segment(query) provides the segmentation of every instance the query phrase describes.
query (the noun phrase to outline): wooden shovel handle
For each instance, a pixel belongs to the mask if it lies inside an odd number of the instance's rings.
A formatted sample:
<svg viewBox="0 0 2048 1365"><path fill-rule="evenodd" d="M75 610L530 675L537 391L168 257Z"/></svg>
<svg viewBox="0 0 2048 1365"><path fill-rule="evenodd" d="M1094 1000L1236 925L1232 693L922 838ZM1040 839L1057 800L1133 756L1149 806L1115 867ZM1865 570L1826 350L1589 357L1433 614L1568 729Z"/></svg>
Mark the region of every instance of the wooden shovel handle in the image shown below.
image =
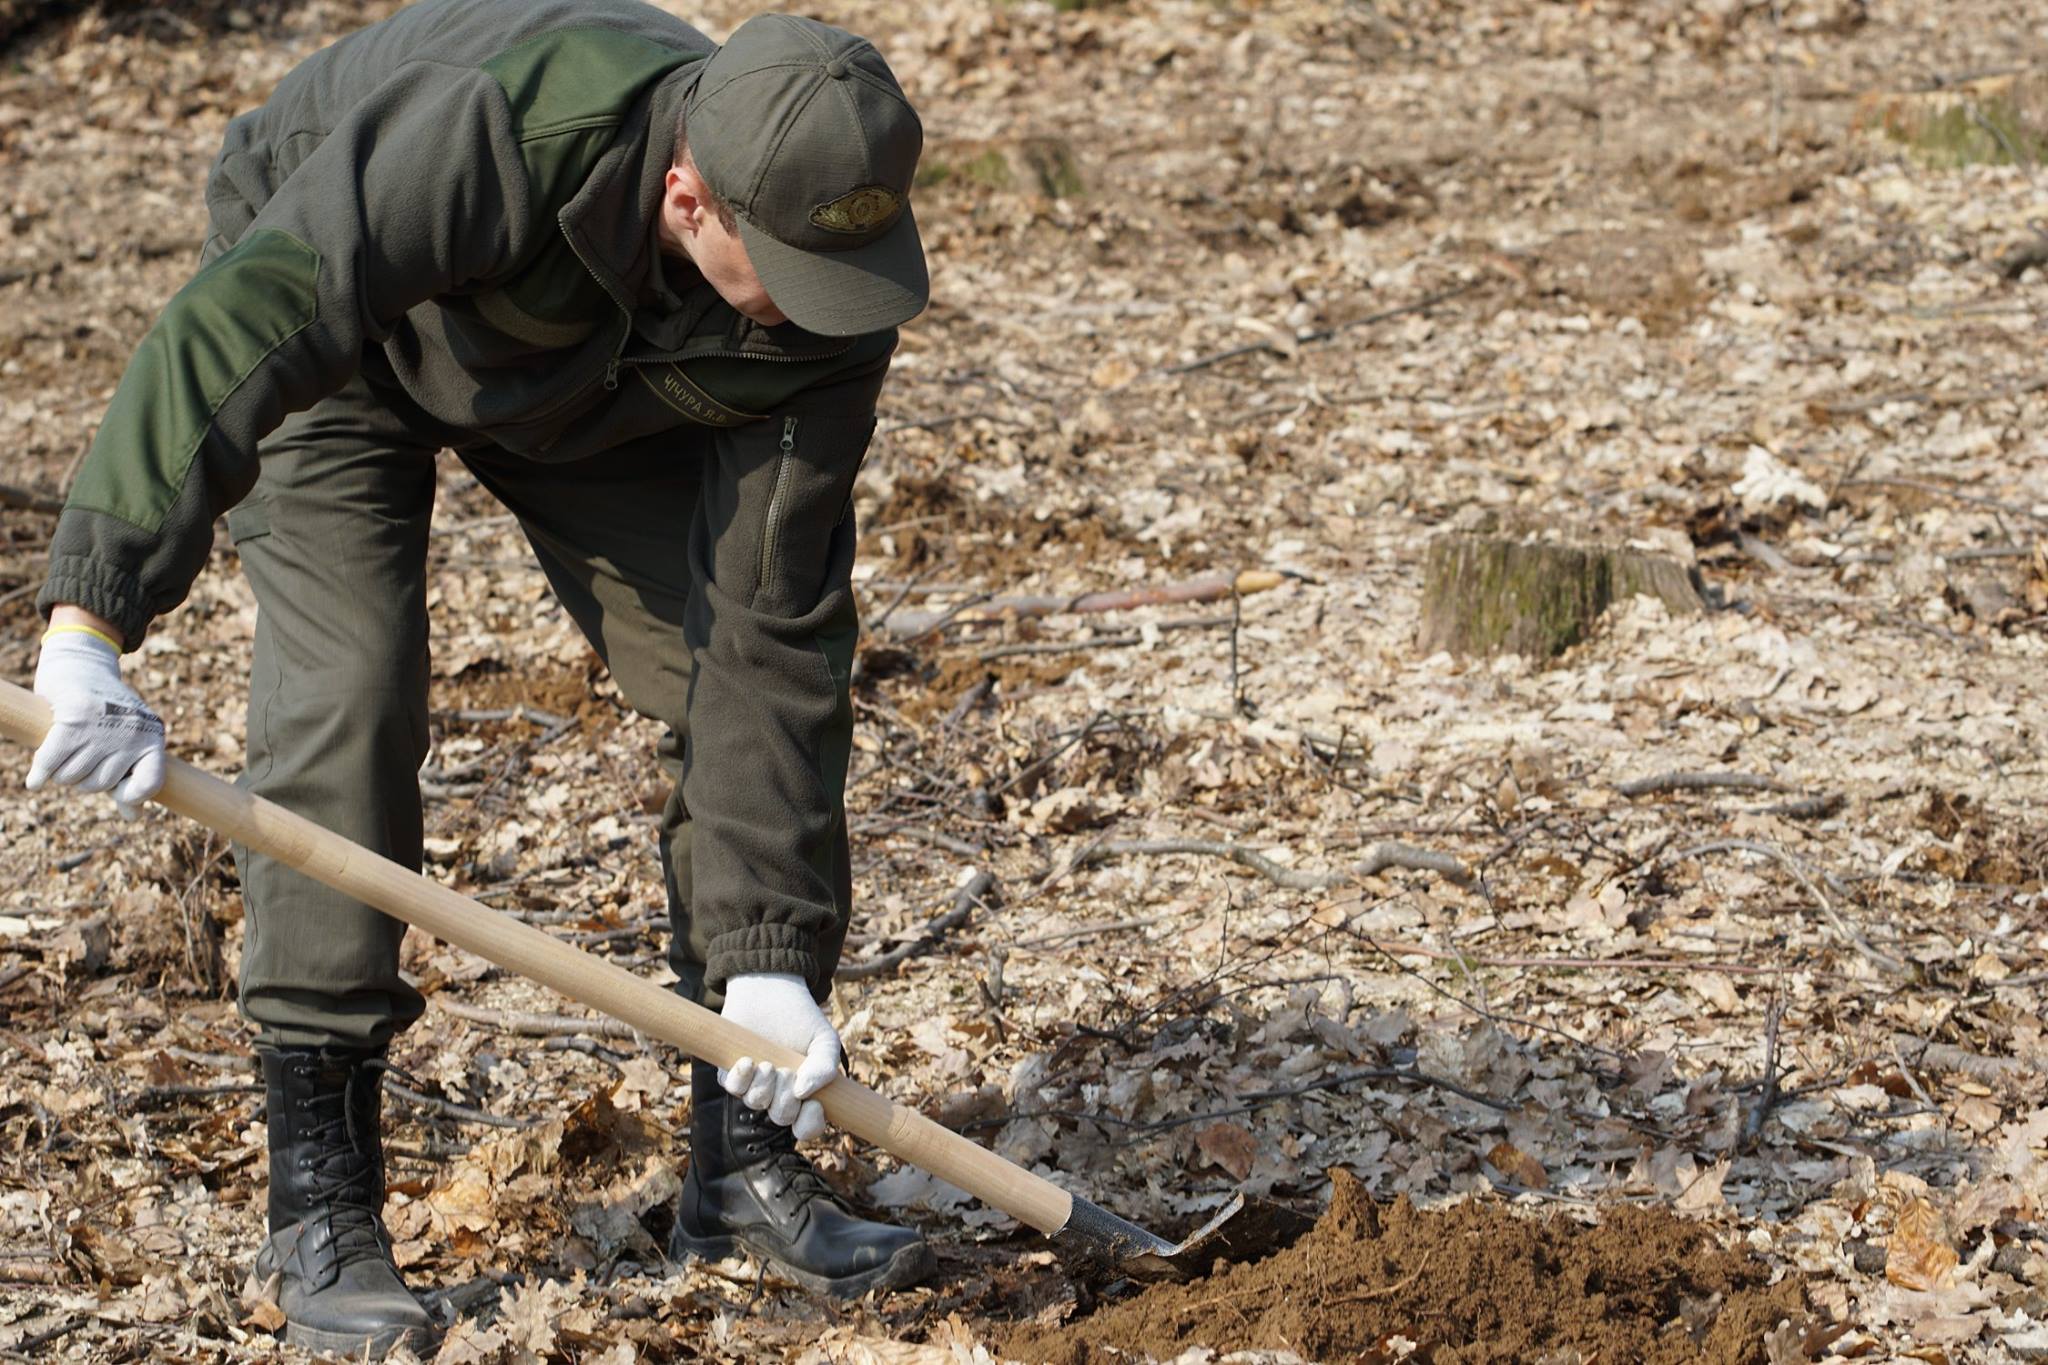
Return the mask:
<svg viewBox="0 0 2048 1365"><path fill-rule="evenodd" d="M174 757L156 802L423 931L533 980L721 1068L749 1056L793 1068L804 1059L653 983L483 905ZM818 1094L829 1122L952 1184L1049 1236L1066 1226L1074 1204L1068 1192L842 1075ZM46 704L27 690L0 681L0 733L30 747L39 744L51 720Z"/></svg>

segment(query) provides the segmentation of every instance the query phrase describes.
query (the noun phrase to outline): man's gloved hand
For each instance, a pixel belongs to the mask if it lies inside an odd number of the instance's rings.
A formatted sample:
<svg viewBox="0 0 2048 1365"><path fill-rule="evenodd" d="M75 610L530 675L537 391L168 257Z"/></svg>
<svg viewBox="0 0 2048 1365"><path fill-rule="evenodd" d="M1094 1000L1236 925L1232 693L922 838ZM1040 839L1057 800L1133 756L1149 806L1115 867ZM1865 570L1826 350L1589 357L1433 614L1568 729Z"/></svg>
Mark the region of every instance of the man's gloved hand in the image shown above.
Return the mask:
<svg viewBox="0 0 2048 1365"><path fill-rule="evenodd" d="M766 1039L806 1055L806 1061L792 1071L747 1057L717 1073L720 1086L756 1111L764 1110L774 1122L791 1127L799 1141L816 1137L826 1128L822 1105L810 1098L832 1081L839 1072L842 1045L834 1028L812 997L807 983L795 974L741 974L728 980L721 1016Z"/></svg>
<svg viewBox="0 0 2048 1365"><path fill-rule="evenodd" d="M34 791L50 783L89 792L112 791L119 812L130 820L138 815L140 804L156 794L165 778L165 727L161 720L121 678L118 649L96 631L60 625L44 636L33 691L53 708L53 724L33 758L25 786Z"/></svg>

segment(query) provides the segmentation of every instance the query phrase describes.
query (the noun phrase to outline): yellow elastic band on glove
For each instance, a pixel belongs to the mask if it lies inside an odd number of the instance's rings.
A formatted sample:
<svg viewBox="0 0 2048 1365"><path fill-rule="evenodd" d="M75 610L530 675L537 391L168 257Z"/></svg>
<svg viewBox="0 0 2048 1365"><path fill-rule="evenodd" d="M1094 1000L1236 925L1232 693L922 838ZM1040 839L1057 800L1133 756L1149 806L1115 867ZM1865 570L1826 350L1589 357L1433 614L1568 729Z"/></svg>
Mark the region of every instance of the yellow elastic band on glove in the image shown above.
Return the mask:
<svg viewBox="0 0 2048 1365"><path fill-rule="evenodd" d="M51 637L66 633L82 633L103 641L115 650L118 655L124 650L122 644L104 632L92 627L79 624L65 624L48 627L42 639L46 643Z"/></svg>

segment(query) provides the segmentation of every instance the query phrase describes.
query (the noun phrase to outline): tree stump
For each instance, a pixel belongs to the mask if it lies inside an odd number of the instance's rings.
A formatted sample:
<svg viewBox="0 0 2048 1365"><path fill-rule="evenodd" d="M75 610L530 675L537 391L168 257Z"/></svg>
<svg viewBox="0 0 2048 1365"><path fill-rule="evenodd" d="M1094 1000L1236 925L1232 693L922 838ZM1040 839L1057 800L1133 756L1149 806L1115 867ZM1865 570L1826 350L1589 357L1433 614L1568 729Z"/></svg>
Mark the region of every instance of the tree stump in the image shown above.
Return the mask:
<svg viewBox="0 0 2048 1365"><path fill-rule="evenodd" d="M1432 540L1427 551L1420 645L1425 654L1446 650L1463 655L1521 654L1537 661L1551 658L1586 637L1609 605L1641 593L1657 597L1675 614L1692 614L1704 609L1689 566L1676 557L1621 544L1563 540L1551 534L1482 532L1441 534Z"/></svg>
<svg viewBox="0 0 2048 1365"><path fill-rule="evenodd" d="M1054 137L1033 136L1000 141L962 141L928 149L915 178L918 188L935 187L949 183L974 185L997 191L1037 194L1052 199L1080 198L1087 190L1078 159L1068 141Z"/></svg>
<svg viewBox="0 0 2048 1365"><path fill-rule="evenodd" d="M1916 159L1933 166L1950 167L1978 163L2034 165L2048 155L2048 69L2038 68L1986 76L1927 91L1870 93L1860 99L1855 125L1904 146Z"/></svg>

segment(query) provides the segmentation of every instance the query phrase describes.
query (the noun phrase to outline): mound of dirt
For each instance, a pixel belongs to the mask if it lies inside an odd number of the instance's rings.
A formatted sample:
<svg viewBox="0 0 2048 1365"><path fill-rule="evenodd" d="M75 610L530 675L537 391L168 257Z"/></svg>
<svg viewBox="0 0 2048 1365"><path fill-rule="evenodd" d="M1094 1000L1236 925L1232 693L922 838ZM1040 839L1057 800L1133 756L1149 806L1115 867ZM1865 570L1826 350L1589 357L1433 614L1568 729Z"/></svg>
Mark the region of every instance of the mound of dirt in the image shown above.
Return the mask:
<svg viewBox="0 0 2048 1365"><path fill-rule="evenodd" d="M1058 1365L1102 1365L1176 1356L1188 1348L1288 1350L1312 1361L1407 1360L1437 1365L1553 1361L1746 1364L1767 1360L1763 1337L1784 1320L1805 1318L1799 1281L1773 1283L1770 1268L1743 1253L1721 1249L1711 1231L1662 1209L1617 1206L1592 1228L1561 1218L1526 1220L1494 1201L1473 1201L1438 1212L1421 1212L1405 1199L1382 1211L1353 1177L1338 1171L1330 1210L1296 1246L1256 1264L1233 1266L1190 1284L1160 1285L1061 1329L1020 1325L998 1344L1004 1358ZM1395 1338L1416 1343L1410 1354Z"/></svg>

